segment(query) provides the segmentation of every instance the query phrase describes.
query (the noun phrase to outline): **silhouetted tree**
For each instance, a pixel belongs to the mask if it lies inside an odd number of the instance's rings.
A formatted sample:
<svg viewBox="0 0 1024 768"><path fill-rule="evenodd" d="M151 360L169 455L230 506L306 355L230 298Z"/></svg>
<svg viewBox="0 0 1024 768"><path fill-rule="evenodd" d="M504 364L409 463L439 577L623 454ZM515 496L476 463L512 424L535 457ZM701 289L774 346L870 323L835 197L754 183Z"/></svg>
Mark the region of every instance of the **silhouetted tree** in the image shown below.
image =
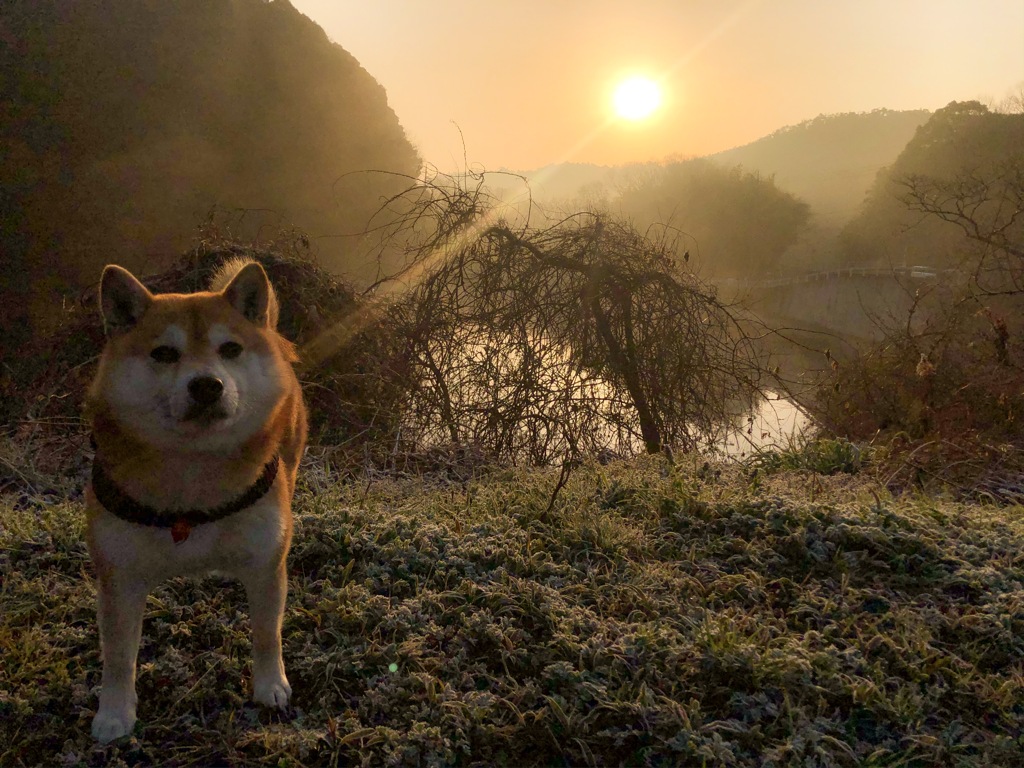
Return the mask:
<svg viewBox="0 0 1024 768"><path fill-rule="evenodd" d="M983 169L966 170L951 178L938 178L922 174L909 174L899 182L906 190L901 199L910 210L928 214L958 227L969 240L982 246L973 259L973 271L980 287L989 291L1005 290L1012 285L1017 290L1024 290L1024 149L1010 156L1002 163Z"/></svg>
<svg viewBox="0 0 1024 768"><path fill-rule="evenodd" d="M406 278L416 273L411 291L393 309L420 383L409 399L406 427L412 441L475 444L498 458L542 464L608 450L657 452L667 445L690 450L727 427L730 416L748 404L759 379L752 348L713 291L677 262L675 243L648 240L630 226L605 214L579 213L543 230L498 219L477 188L452 179L452 185L428 194L421 188L414 190L420 227L432 216L438 226L423 230L430 247L410 250Z"/></svg>
<svg viewBox="0 0 1024 768"><path fill-rule="evenodd" d="M847 230L867 258L905 259L920 265L954 268L934 285L915 291L909 314L881 325L886 338L860 356L837 367L821 383L815 405L820 423L853 439L883 439L888 434L934 446L939 462L929 458L930 450L908 458L908 467L949 482L948 470L970 468L977 478L1018 471L1024 436L1019 415L1024 405L1024 171L1024 115L994 113L978 102L955 102L938 111L917 133L893 166L880 175L861 216Z"/></svg>

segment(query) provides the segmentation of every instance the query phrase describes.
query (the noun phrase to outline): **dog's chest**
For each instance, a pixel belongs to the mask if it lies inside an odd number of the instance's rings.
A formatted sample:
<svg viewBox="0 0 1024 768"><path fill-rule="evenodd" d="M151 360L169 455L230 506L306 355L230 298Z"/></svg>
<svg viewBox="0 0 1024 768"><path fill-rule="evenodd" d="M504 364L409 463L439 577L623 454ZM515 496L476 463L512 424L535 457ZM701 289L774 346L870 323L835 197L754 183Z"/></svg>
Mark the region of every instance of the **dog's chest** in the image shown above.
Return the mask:
<svg viewBox="0 0 1024 768"><path fill-rule="evenodd" d="M102 560L125 573L130 573L153 583L176 576L197 575L214 571L237 575L259 569L278 556L287 536L285 516L289 512L281 509L278 500L268 496L247 509L221 520L190 527L186 539L175 542L170 528L159 528L128 523L104 512L93 521L92 542Z"/></svg>

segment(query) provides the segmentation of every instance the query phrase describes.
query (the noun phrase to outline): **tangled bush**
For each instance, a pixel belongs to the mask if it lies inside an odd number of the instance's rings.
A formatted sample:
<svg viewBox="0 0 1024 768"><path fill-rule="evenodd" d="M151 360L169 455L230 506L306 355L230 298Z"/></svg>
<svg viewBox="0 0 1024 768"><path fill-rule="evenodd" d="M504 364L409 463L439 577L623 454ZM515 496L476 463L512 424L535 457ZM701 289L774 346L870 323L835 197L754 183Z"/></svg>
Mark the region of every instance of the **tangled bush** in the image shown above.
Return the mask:
<svg viewBox="0 0 1024 768"><path fill-rule="evenodd" d="M755 351L712 289L678 265L672 246L645 238L628 225L600 214L578 214L546 229L514 228L501 220L485 228L433 268L398 308L417 373L408 416L409 427L419 439L474 443L505 461L545 464L611 451L624 455L640 450L655 454L670 445L690 451L728 425L731 410L750 401L759 381Z"/></svg>
<svg viewBox="0 0 1024 768"><path fill-rule="evenodd" d="M1020 484L1024 463L1024 329L1017 297L983 303L976 297L959 300L916 331L912 322L889 330L884 341L854 359L836 365L818 382L813 415L831 432L854 441L871 441L886 448L875 454L876 460L888 455L886 477L891 485L944 485L969 494L995 485L1005 489ZM1014 498L1006 490L993 495Z"/></svg>

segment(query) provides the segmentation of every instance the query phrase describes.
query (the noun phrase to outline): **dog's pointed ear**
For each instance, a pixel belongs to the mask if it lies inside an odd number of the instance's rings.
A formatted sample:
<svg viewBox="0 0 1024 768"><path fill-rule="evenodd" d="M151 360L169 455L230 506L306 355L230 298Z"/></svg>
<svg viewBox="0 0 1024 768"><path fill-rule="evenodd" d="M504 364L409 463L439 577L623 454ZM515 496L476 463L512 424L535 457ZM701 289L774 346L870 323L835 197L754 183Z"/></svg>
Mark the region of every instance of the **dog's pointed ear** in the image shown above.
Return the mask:
<svg viewBox="0 0 1024 768"><path fill-rule="evenodd" d="M250 262L240 269L223 290L223 294L232 306L251 322L259 326L273 327L276 323L276 304L273 290L266 273L260 263Z"/></svg>
<svg viewBox="0 0 1024 768"><path fill-rule="evenodd" d="M102 274L99 296L105 331L109 337L130 329L136 325L152 302L153 296L143 284L128 271L118 265L107 265Z"/></svg>

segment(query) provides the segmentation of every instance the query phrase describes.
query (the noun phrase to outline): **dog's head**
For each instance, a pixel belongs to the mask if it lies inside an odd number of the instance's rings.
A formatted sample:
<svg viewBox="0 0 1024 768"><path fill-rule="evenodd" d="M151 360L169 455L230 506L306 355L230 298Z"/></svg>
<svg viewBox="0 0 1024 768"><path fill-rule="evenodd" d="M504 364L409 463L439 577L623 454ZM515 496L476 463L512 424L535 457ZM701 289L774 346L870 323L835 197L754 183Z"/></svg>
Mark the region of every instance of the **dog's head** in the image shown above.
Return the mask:
<svg viewBox="0 0 1024 768"><path fill-rule="evenodd" d="M289 364L295 360L292 346L276 333L277 301L264 269L256 262L235 262L220 276L221 289L198 293L154 295L128 271L114 264L104 268L99 297L108 341L90 395L90 407L100 409L114 419L120 427L149 444L166 448L216 450L237 445L256 432L269 420L288 387Z"/></svg>

